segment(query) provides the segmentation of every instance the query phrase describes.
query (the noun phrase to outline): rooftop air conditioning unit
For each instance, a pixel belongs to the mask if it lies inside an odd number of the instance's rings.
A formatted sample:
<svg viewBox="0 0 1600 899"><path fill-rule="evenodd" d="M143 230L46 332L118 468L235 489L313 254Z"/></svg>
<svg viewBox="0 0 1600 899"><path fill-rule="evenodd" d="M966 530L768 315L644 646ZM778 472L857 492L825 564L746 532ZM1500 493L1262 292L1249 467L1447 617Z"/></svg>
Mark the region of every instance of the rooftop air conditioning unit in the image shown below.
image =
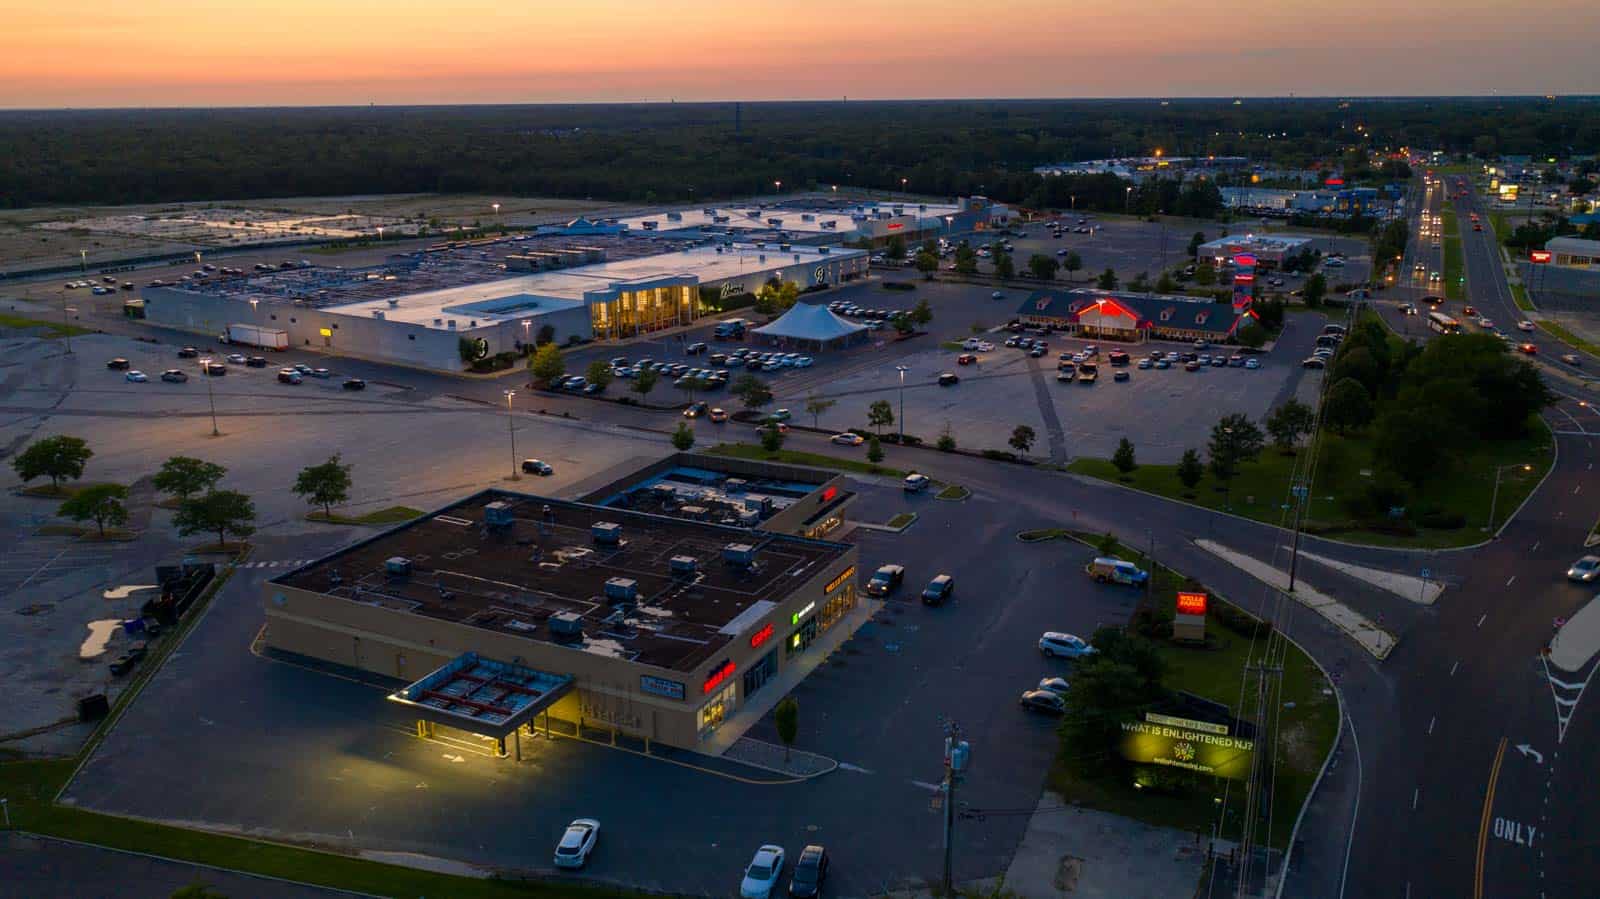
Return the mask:
<svg viewBox="0 0 1600 899"><path fill-rule="evenodd" d="M614 602L636 602L638 594L638 583L634 579L619 577L612 577L605 582L604 591L606 598Z"/></svg>
<svg viewBox="0 0 1600 899"><path fill-rule="evenodd" d="M785 252L789 252L792 248L790 244L786 243L779 244L780 251Z"/></svg>
<svg viewBox="0 0 1600 899"><path fill-rule="evenodd" d="M824 246L820 246L816 249L819 255L828 255L831 251L830 247Z"/></svg>
<svg viewBox="0 0 1600 899"><path fill-rule="evenodd" d="M492 528L500 528L510 526L515 520L512 504L506 501L496 501L485 505L485 524Z"/></svg>
<svg viewBox="0 0 1600 899"><path fill-rule="evenodd" d="M605 522L596 522L591 526L591 531L594 542L606 545L620 545L622 531L622 527L619 523Z"/></svg>
<svg viewBox="0 0 1600 899"><path fill-rule="evenodd" d="M384 565L385 571L388 575L399 577L409 576L412 570L412 562L408 558L397 556L386 560Z"/></svg>
<svg viewBox="0 0 1600 899"><path fill-rule="evenodd" d="M767 256L763 253L758 255L758 261L762 263L767 261Z"/></svg>
<svg viewBox="0 0 1600 899"><path fill-rule="evenodd" d="M397 308L399 304L399 300L395 298L392 298L387 301L389 308Z"/></svg>
<svg viewBox="0 0 1600 899"><path fill-rule="evenodd" d="M802 214L801 220L805 222L815 221L815 215L807 213L808 214Z"/></svg>
<svg viewBox="0 0 1600 899"><path fill-rule="evenodd" d="M697 560L694 556L679 555L669 558L670 572L675 576L693 576L697 571Z"/></svg>
<svg viewBox="0 0 1600 899"><path fill-rule="evenodd" d="M575 612L559 612L547 619L552 637L558 642L565 643L576 642L582 639L582 617Z"/></svg>
<svg viewBox="0 0 1600 899"><path fill-rule="evenodd" d="M382 310L372 310L372 316L376 319L383 319L385 318L384 314Z"/></svg>
<svg viewBox="0 0 1600 899"><path fill-rule="evenodd" d="M457 326L456 320L452 319L447 321L447 330L455 330Z"/></svg>
<svg viewBox="0 0 1600 899"><path fill-rule="evenodd" d="M442 327L444 321L440 318L436 318L432 320L435 327Z"/></svg>
<svg viewBox="0 0 1600 899"><path fill-rule="evenodd" d="M725 563L736 567L745 568L751 567L755 560L755 549L752 545L740 543L733 543L725 546L723 550L723 559Z"/></svg>

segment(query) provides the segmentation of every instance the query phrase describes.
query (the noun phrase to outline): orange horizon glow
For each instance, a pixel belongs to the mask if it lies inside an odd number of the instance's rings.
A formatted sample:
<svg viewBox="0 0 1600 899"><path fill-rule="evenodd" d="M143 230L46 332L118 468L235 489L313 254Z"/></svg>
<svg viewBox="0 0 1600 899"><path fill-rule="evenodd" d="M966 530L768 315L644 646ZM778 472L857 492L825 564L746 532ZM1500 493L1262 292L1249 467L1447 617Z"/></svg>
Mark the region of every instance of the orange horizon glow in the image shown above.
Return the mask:
<svg viewBox="0 0 1600 899"><path fill-rule="evenodd" d="M450 4L365 0L126 0L118 6L74 0L30 4L0 0L0 108L322 105L1006 97L1336 96L1600 93L1600 61L1591 46L1600 29L1600 5L1586 0L1535 0L1531 3L1423 0L1408 5L1356 0L1333 6L1301 0L1219 0L1210 4L1150 0L1130 7L1069 0L929 0L911 7L823 0L784 3L771 0L589 0L583 4L470 0Z"/></svg>

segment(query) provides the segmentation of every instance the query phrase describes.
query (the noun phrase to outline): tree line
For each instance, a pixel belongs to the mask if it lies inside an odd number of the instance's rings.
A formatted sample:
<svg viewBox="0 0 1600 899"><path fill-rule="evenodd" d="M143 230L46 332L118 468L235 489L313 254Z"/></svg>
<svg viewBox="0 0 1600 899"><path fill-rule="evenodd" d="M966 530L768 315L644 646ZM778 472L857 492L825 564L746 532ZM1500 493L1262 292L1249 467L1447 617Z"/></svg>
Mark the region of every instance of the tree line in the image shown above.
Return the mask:
<svg viewBox="0 0 1600 899"><path fill-rule="evenodd" d="M63 203L113 204L406 192L485 192L642 202L689 201L767 193L776 180L793 186L832 185L944 195L985 194L1008 202L1063 207L1121 210L1128 204L1127 183L1110 176L1070 181L1036 175L1033 166L1079 159L1140 155L1162 148L1168 155L1237 155L1286 168L1362 155L1363 150L1407 146L1465 152L1558 155L1600 145L1600 100L1509 98L1333 101L1328 99L1212 100L817 102L677 104L22 111L0 113L0 206L16 208ZM1199 214L1206 197L1161 185L1135 199L1175 214Z"/></svg>

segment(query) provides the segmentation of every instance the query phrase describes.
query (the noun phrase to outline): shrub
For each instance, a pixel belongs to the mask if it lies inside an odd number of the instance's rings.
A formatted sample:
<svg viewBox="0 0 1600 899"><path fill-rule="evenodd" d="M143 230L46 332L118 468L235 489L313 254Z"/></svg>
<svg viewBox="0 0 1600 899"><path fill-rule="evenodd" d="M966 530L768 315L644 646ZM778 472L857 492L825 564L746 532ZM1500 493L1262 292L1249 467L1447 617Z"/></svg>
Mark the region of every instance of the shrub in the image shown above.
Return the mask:
<svg viewBox="0 0 1600 899"><path fill-rule="evenodd" d="M1416 518L1416 523L1423 527L1444 530L1453 530L1465 527L1467 523L1465 516L1461 512L1431 509L1419 514Z"/></svg>
<svg viewBox="0 0 1600 899"><path fill-rule="evenodd" d="M1011 452L991 449L986 449L982 451L983 458L999 461L1016 462L1020 459L1016 454Z"/></svg>
<svg viewBox="0 0 1600 899"><path fill-rule="evenodd" d="M1131 626L1135 633L1145 638L1160 640L1171 639L1173 632L1173 624L1174 614L1170 611L1141 607L1135 612L1131 621Z"/></svg>
<svg viewBox="0 0 1600 899"><path fill-rule="evenodd" d="M1272 630L1271 622L1260 619L1229 603L1219 600L1211 605L1211 613L1223 627L1234 633L1247 638L1253 635L1262 638L1269 636Z"/></svg>

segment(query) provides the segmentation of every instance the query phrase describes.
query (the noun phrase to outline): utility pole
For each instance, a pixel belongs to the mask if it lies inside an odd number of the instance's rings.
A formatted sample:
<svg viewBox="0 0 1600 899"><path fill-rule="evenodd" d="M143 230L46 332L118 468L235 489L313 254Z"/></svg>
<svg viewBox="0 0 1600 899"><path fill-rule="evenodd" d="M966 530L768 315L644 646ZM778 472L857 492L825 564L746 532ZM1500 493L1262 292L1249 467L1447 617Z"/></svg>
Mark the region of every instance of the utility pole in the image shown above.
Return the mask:
<svg viewBox="0 0 1600 899"><path fill-rule="evenodd" d="M952 720L946 720L944 727L944 774L942 789L944 820L943 895L947 897L953 896L953 853L955 810L955 791L957 784L964 780L970 757L969 743L961 738L962 732L960 725Z"/></svg>
<svg viewBox="0 0 1600 899"><path fill-rule="evenodd" d="M508 434L510 438L511 452L511 480L520 480L515 443L513 408L513 399L516 394L515 390L505 390L504 394L507 401L507 412Z"/></svg>
<svg viewBox="0 0 1600 899"><path fill-rule="evenodd" d="M1257 818L1273 799L1262 795L1270 781L1276 742L1267 719L1273 693L1269 686L1269 676L1281 675L1281 666L1268 666L1278 634L1276 630L1269 636L1260 664L1246 665L1245 672L1257 675L1256 707L1254 740L1255 744L1250 776L1247 782L1245 815L1241 823L1240 857L1240 869L1237 874L1236 895L1240 899L1253 895L1250 883L1251 858L1255 850Z"/></svg>
<svg viewBox="0 0 1600 899"><path fill-rule="evenodd" d="M899 426L899 438L898 443L901 447L905 445L904 437L905 433L904 426L904 396L905 376L910 367L903 365L897 365L896 370L898 371L900 380L899 385L899 412L897 421Z"/></svg>
<svg viewBox="0 0 1600 899"><path fill-rule="evenodd" d="M1305 506L1309 498L1309 484L1302 479L1296 479L1296 483L1291 488L1295 503L1295 509L1288 585L1287 592L1293 593L1295 588L1299 545L1302 531L1302 524Z"/></svg>

